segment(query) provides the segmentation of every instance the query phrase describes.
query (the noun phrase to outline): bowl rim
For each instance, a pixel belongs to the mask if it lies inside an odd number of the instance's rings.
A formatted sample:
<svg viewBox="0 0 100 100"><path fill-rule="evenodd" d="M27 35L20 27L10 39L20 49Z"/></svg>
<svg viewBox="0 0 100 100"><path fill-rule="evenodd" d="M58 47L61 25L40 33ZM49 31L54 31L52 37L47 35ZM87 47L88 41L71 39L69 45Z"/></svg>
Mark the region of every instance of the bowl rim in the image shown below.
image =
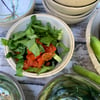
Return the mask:
<svg viewBox="0 0 100 100"><path fill-rule="evenodd" d="M0 71L0 75L2 75L6 77L7 77L14 82L14 84L20 93L22 100L25 100L25 96L23 91L22 88L18 82L14 77L7 73Z"/></svg>
<svg viewBox="0 0 100 100"><path fill-rule="evenodd" d="M40 13L42 14L33 14L26 17L25 17L17 22L11 27L7 33L6 39L9 39L11 33L14 29L17 25L18 27L18 24L23 23L21 22L25 22L23 21L29 18L34 15L39 16L43 16L41 17L45 16L51 18L52 18L57 21L58 21L63 24L66 28L68 32L67 32L69 36L69 40L71 40L70 47L70 51L69 51L67 56L65 60L63 61L65 62L61 62L63 63L59 66L61 67L58 67L48 72L40 74L40 75L35 74L37 73L33 73L25 72L24 70L23 75L24 76L36 78L39 78L48 77L56 74L65 68L65 67L69 62L72 57L74 49L74 37L72 32L68 25L63 21L60 19L54 16L48 14L44 14ZM9 59L7 59L8 62L15 71L16 71L16 66L15 68L16 65L12 60L10 57ZM5 56L7 54L9 50L7 45L6 47L5 45Z"/></svg>
<svg viewBox="0 0 100 100"><path fill-rule="evenodd" d="M76 80L76 77L79 77L88 82L92 85L100 90L100 89L99 85L98 85L93 81L87 78L77 74L73 73L74 74L70 73L65 73L67 74L62 74L57 76L53 78L48 82L45 84L43 88L40 92L37 98L37 100L39 100L39 98L44 90L49 86L47 85L49 85L55 80L61 77L65 77L63 76L68 77L73 77L74 76Z"/></svg>
<svg viewBox="0 0 100 100"><path fill-rule="evenodd" d="M16 22L17 21L28 15L34 8L35 6L35 0L33 0L33 3L30 9L23 15L17 18L16 18L13 20L5 22L0 22L0 25L4 24L2 25L4 25Z"/></svg>
<svg viewBox="0 0 100 100"><path fill-rule="evenodd" d="M90 28L91 28L94 20L96 16L99 11L99 9L97 9L97 10L91 18L88 23L86 30L86 37L85 35L86 39L86 44L89 55L92 62L94 66L94 67L99 74L100 74L100 64L97 59L90 45L90 40L91 32Z"/></svg>
<svg viewBox="0 0 100 100"><path fill-rule="evenodd" d="M81 7L73 7L65 6L55 2L54 0L48 0L46 1L48 2L49 1L49 4L51 2L53 4L57 6L63 7L65 10L65 8L70 9L75 9L73 10L78 9L76 10L86 8L91 6L97 3L99 1L97 0L93 3L90 5L85 6Z"/></svg>
<svg viewBox="0 0 100 100"><path fill-rule="evenodd" d="M56 3L57 3L64 6L76 8L81 7L85 7L90 5L98 1L99 0L96 0L88 4L81 6L72 6L64 4L62 4L56 1L57 0L51 0L54 1Z"/></svg>

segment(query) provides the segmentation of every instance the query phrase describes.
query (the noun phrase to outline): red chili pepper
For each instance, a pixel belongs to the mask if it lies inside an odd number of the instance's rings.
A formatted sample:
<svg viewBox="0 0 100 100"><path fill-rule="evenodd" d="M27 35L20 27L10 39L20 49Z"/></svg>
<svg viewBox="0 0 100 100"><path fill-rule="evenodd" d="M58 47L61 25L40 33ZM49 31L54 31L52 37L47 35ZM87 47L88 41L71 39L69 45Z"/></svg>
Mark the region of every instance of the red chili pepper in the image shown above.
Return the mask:
<svg viewBox="0 0 100 100"><path fill-rule="evenodd" d="M45 50L45 52L44 53L40 53L40 55L36 57L35 57L33 53L27 49L27 53L26 60L25 59L23 69L25 70L29 68L30 67L36 67L41 68L44 63L46 62L46 67L47 66L51 65L49 64L51 63L46 61L48 61L51 60L54 55L55 55L56 47L52 44L51 44L48 46L45 45L39 41L41 39L36 39L36 42L41 45L42 45Z"/></svg>
<svg viewBox="0 0 100 100"><path fill-rule="evenodd" d="M20 60L16 58L15 57L15 61L18 62Z"/></svg>
<svg viewBox="0 0 100 100"><path fill-rule="evenodd" d="M16 54L20 54L20 52L15 52Z"/></svg>
<svg viewBox="0 0 100 100"><path fill-rule="evenodd" d="M36 40L37 43L43 45L43 43L39 41L41 40L38 38Z"/></svg>
<svg viewBox="0 0 100 100"><path fill-rule="evenodd" d="M39 69L44 63L45 62L42 58L42 56L41 56L37 59L38 65Z"/></svg>
<svg viewBox="0 0 100 100"><path fill-rule="evenodd" d="M23 69L25 70L29 68L30 67L28 63L28 60L25 60L24 62Z"/></svg>
<svg viewBox="0 0 100 100"><path fill-rule="evenodd" d="M27 49L27 54L34 54L32 52Z"/></svg>
<svg viewBox="0 0 100 100"><path fill-rule="evenodd" d="M49 47L44 45L43 48L44 46L45 52L55 52L56 51L56 47L52 44L50 44Z"/></svg>
<svg viewBox="0 0 100 100"><path fill-rule="evenodd" d="M31 60L32 60L32 61L36 59L36 57L32 54L28 54L26 57L26 59Z"/></svg>
<svg viewBox="0 0 100 100"><path fill-rule="evenodd" d="M50 64L50 62L46 62L46 64L44 65L49 66Z"/></svg>
<svg viewBox="0 0 100 100"><path fill-rule="evenodd" d="M44 53L42 56L42 58L44 61L48 61L51 60L54 55L56 54L54 53L50 53L52 52L48 53Z"/></svg>

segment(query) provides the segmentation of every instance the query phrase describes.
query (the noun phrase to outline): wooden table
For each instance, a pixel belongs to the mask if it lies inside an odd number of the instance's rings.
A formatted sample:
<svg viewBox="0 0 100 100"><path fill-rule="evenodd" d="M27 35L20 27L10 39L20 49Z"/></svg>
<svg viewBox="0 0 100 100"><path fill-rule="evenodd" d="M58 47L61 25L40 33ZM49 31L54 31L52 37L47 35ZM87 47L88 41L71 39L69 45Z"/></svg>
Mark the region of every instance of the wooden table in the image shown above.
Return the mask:
<svg viewBox="0 0 100 100"><path fill-rule="evenodd" d="M58 74L51 77L39 79L24 77L20 77L14 76L15 72L10 66L7 61L4 54L4 47L0 42L0 71L2 71L8 73L14 77L20 84L24 92L26 99L27 100L35 100L39 93L42 89L45 84L50 80L56 76L64 73L69 73L71 72L71 68L73 64L79 64L87 68L88 69L93 71L96 72L89 57L86 45L85 36L86 27L88 22L88 19L87 19L82 22L74 25L69 25L72 30L73 34L75 38L75 48L73 56L70 62L65 68L64 70L63 70L59 73ZM46 12L42 4L41 0L36 0L36 4L35 8L34 13L46 13ZM7 30L5 31L2 30L2 28L0 28L0 38L5 37L7 33Z"/></svg>

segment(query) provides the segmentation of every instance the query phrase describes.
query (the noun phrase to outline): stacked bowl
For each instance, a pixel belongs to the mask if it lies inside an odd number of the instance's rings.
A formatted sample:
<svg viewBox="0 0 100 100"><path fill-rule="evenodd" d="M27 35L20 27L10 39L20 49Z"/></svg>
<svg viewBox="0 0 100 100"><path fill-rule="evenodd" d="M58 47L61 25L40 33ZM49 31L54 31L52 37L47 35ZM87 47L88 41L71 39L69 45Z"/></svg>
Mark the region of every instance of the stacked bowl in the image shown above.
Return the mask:
<svg viewBox="0 0 100 100"><path fill-rule="evenodd" d="M74 24L79 22L82 21L90 16L91 16L91 13L92 15L94 11L98 2L98 0L90 0L86 1L86 0L83 2L83 0L81 0L79 3L78 0L69 0L71 1L67 0L43 0L43 4L45 8L48 13L58 17L65 21L67 24Z"/></svg>

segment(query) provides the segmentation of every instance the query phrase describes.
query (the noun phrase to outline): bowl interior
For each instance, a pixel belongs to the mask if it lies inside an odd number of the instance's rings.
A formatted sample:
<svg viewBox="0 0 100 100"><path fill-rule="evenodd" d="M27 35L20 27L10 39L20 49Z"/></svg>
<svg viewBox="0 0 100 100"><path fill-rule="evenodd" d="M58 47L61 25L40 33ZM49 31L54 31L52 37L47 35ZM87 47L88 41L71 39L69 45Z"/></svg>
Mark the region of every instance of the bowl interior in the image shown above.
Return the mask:
<svg viewBox="0 0 100 100"><path fill-rule="evenodd" d="M69 96L69 99L67 100L78 100L76 99L74 98L77 97L76 95L73 95L78 92L81 92L77 94L79 95L78 96L80 97L85 93L87 92L91 94L90 91L87 90L90 89L98 91L98 95L100 92L100 87L93 82L89 80L88 79L78 75L67 74L61 75L57 77L56 77L49 82L43 89L40 93L39 98L38 96L38 100L47 100L47 99L49 100L51 97L56 98L58 95L58 98L68 98ZM70 97L75 97L73 98L75 99L71 99ZM78 88L79 85L81 88ZM71 94L71 95L68 94L72 93ZM80 95L81 93L83 94L81 95ZM75 89L77 88L78 90ZM85 91L83 92L81 91ZM65 91L65 95L64 93Z"/></svg>
<svg viewBox="0 0 100 100"><path fill-rule="evenodd" d="M91 46L90 45L90 39L91 35L93 35L97 37L98 38L100 38L100 16L99 18L100 14L100 11L98 10L97 10L92 17L89 22L86 30L86 40L88 52L92 62L95 68L100 75L100 64L97 59L95 55L92 50Z"/></svg>
<svg viewBox="0 0 100 100"><path fill-rule="evenodd" d="M23 94L23 92L21 88L14 78L9 75L2 72L0 72L0 98L2 98L2 100L9 100L7 99L12 100L25 100L25 98Z"/></svg>
<svg viewBox="0 0 100 100"><path fill-rule="evenodd" d="M30 10L33 5L35 1L33 0L13 0L15 1L10 0L12 1L6 0L3 2L2 1L2 0L0 2L0 8L1 6L0 13L0 23L2 23L10 21L16 19L25 14L29 11L30 11Z"/></svg>
<svg viewBox="0 0 100 100"><path fill-rule="evenodd" d="M63 33L63 37L62 41L65 45L66 46L70 48L70 49L69 53L65 55L61 64L57 64L56 68L53 70L49 72L38 75L34 73L25 72L23 73L25 76L34 77L45 77L50 76L62 70L65 66L70 60L72 56L74 48L74 39L72 33L70 29L64 22L57 18L50 15L42 14L36 14L37 18L38 19L42 21L44 25L48 22L52 24L51 25L53 28L55 25L55 28L60 29L62 29ZM27 25L30 21L30 17L33 15L26 17L21 20L12 26L10 30L8 31L7 35L7 39L9 39L12 33L19 32L17 31L22 31L26 29ZM16 69L16 65L14 61L10 58L11 59L8 59L9 64L15 69ZM7 54L9 52L9 48L7 46L5 49L5 54Z"/></svg>

